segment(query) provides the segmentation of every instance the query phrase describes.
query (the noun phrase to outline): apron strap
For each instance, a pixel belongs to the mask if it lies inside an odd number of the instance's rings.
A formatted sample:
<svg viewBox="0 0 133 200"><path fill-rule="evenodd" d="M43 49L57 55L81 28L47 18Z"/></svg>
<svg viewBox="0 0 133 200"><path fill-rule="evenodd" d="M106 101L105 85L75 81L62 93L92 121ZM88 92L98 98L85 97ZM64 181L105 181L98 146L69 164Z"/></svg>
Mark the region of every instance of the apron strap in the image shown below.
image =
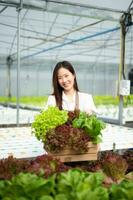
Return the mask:
<svg viewBox="0 0 133 200"><path fill-rule="evenodd" d="M75 111L76 115L79 115L79 110L80 112L79 107L79 96L77 91L76 90L75 101L75 106L74 113Z"/></svg>

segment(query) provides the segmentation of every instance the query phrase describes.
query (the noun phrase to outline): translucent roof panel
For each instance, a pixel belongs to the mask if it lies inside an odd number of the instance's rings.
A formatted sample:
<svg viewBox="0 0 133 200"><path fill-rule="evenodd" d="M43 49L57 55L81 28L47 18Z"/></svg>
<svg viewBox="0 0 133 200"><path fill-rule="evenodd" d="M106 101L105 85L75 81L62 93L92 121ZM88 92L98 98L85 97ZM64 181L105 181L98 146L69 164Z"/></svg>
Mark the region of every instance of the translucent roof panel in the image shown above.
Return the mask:
<svg viewBox="0 0 133 200"><path fill-rule="evenodd" d="M18 16L20 12L20 47L21 61L26 62L32 62L33 59L37 59L41 61L47 59L59 60L64 59L94 62L109 62L120 63L120 44L121 40L120 23L120 19L124 12L132 11L132 7L131 0L88 0L81 1L77 0L69 1L68 0L56 1L32 0L28 1L24 0L19 4L20 0L4 1L0 1L0 61L0 66L3 66L9 56L16 62L17 56L18 23ZM127 33L126 44L126 50L127 59L131 59L132 29L132 25Z"/></svg>

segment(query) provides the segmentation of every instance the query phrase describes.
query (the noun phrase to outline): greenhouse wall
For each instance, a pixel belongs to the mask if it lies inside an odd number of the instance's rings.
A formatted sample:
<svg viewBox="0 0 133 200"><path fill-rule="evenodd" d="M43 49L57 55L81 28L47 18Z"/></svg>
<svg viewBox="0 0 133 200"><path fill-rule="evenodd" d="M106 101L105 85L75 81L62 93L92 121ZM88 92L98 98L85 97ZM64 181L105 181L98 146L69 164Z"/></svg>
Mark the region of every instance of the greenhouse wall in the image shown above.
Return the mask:
<svg viewBox="0 0 133 200"><path fill-rule="evenodd" d="M77 80L79 85L79 89L84 92L91 93L94 95L113 95L113 96L117 94L118 66L117 64L101 63L102 64L99 63L94 65L91 63L78 63L74 62L72 63L75 69L77 76ZM36 63L34 67L34 65L27 65L21 66L20 73L20 96L38 96L49 95L52 91L52 75L53 67L54 67L53 63L47 62L49 63L42 64L37 66ZM8 92L8 82L7 69L5 68L0 68L0 96L7 96ZM17 92L17 68L15 65L11 67L11 78L10 85L11 91L11 96L16 96ZM128 73L131 67L132 66L126 66L126 75L128 78Z"/></svg>

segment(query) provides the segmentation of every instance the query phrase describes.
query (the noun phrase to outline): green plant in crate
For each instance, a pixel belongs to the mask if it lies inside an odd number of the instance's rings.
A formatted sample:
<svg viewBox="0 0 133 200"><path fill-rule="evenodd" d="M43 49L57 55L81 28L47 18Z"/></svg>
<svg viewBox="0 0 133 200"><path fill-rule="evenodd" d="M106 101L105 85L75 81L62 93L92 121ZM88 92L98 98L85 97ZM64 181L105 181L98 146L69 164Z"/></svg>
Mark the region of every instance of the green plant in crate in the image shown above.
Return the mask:
<svg viewBox="0 0 133 200"><path fill-rule="evenodd" d="M101 130L105 128L105 123L101 120L96 117L96 115L88 115L88 114L84 112L80 112L79 117L74 119L72 123L73 125L73 127L80 128L84 130L91 138L92 142L95 144L97 144L101 142L101 137L102 135Z"/></svg>
<svg viewBox="0 0 133 200"><path fill-rule="evenodd" d="M47 132L52 129L67 122L68 116L68 112L63 110L60 110L56 107L48 107L48 109L46 110L42 110L40 114L36 115L35 118L34 122L32 124L33 132L38 139L44 141L45 141L46 135Z"/></svg>
<svg viewBox="0 0 133 200"><path fill-rule="evenodd" d="M68 148L75 150L73 151L81 152L83 153L88 151L88 142L93 142L91 143L97 144L101 142L101 135L102 137L101 130L105 127L105 123L97 118L95 115L89 115L84 112L76 112L60 110L56 107L49 107L48 109L43 111L35 117L35 119L33 123L32 124L33 132L37 138L43 142L46 149L51 152L59 152L65 149L65 147L70 147Z"/></svg>

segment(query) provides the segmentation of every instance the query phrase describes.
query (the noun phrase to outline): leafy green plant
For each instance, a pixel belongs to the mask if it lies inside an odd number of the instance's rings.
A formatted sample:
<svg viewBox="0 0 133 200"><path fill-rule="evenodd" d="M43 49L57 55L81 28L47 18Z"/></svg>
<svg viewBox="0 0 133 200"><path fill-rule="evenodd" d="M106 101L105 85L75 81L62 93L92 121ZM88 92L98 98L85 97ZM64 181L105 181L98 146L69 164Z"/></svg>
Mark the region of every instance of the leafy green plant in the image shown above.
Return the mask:
<svg viewBox="0 0 133 200"><path fill-rule="evenodd" d="M113 152L106 152L104 156L102 161L101 162L102 168L104 173L108 176L114 181L117 182L121 181L121 179L123 179L127 170L128 166L128 165L125 159L120 155Z"/></svg>
<svg viewBox="0 0 133 200"><path fill-rule="evenodd" d="M80 128L84 130L85 130L86 133L90 136L93 143L97 144L101 142L102 141L101 138L102 135L101 130L105 128L105 124L102 120L98 119L95 115L88 115L88 114L84 112L80 112L79 117L74 119L72 123L73 127Z"/></svg>
<svg viewBox="0 0 133 200"><path fill-rule="evenodd" d="M35 158L35 159L31 161L31 164L27 167L25 171L31 173L35 173L35 174L46 178L52 175L52 174L66 171L71 168L69 166L65 166L61 161L56 158L55 158L51 155L44 154L44 155L39 156Z"/></svg>
<svg viewBox="0 0 133 200"><path fill-rule="evenodd" d="M53 176L48 179L45 179L34 174L26 173L21 173L11 179L10 181L6 181L0 182L0 199L7 200L33 200L38 199L45 196L46 195L50 196L53 191L54 191L55 183L55 177Z"/></svg>
<svg viewBox="0 0 133 200"><path fill-rule="evenodd" d="M44 142L45 149L51 152L55 153L59 152L63 150L67 147L68 147L76 152L76 151L81 153L86 152L87 152L88 148L88 143L90 140L90 139L89 135L86 134L84 130L77 128L72 127L72 125L68 124L64 124L59 126L54 129L50 130L51 131L46 134L46 139Z"/></svg>
<svg viewBox="0 0 133 200"><path fill-rule="evenodd" d="M0 180L0 200L63 200L74 200L72 199L81 200L133 200L133 184L132 175L128 178L124 179L120 182L112 182L108 186L104 184L105 179L105 175L102 171L102 167L100 171L94 173L82 170L77 168L71 169L67 166L66 166L58 160L48 155L42 155L44 156L39 156L34 159L28 161L28 166L27 164L27 160L15 159L12 156L5 160L1 160L0 165L0 172L1 178L4 170L13 172L8 180ZM121 155L115 154L109 151L110 155L105 153L105 158L103 154L101 160L103 168L107 161L108 168L113 171L113 175L118 173L123 174L126 168L125 160L124 163Z"/></svg>
<svg viewBox="0 0 133 200"><path fill-rule="evenodd" d="M8 156L10 157L0 160L0 179L4 179L2 180L6 179L4 180L10 179L15 175L16 175L21 172L24 172L26 168L30 165L30 162L27 160L17 159L12 156Z"/></svg>
<svg viewBox="0 0 133 200"><path fill-rule="evenodd" d="M35 117L35 121L32 124L33 131L36 137L44 143L44 146L47 151L55 153L59 152L67 147L68 147L73 150L82 153L84 153L88 151L88 142L91 141L95 144L102 142L101 141L101 130L106 127L105 126L104 122L100 120L94 115L89 115L84 112L76 112L60 110L56 107L48 107L48 109L43 111L38 115Z"/></svg>
<svg viewBox="0 0 133 200"><path fill-rule="evenodd" d="M56 107L48 107L48 109L46 110L41 111L41 113L35 116L35 119L33 123L32 124L32 128L33 132L38 139L44 141L45 141L46 137L46 133L50 130L60 125L65 123L67 121L68 117L68 112L63 110L60 110Z"/></svg>
<svg viewBox="0 0 133 200"><path fill-rule="evenodd" d="M125 159L128 164L128 169L127 170L128 172L132 172L133 170L133 150L131 149L129 149L125 151L123 155L122 155L124 159Z"/></svg>
<svg viewBox="0 0 133 200"><path fill-rule="evenodd" d="M132 200L133 198L133 181L130 181L124 180L119 184L114 184L109 188L109 192L110 198L108 199L113 200Z"/></svg>
<svg viewBox="0 0 133 200"><path fill-rule="evenodd" d="M78 169L73 169L63 173L59 174L59 175L57 178L57 186L59 193L64 194L67 198L68 199L85 200L89 200L93 199L98 200L108 200L108 193L107 189L102 186L102 181L103 183L104 176L102 173L98 172L94 173L88 172L84 172Z"/></svg>

